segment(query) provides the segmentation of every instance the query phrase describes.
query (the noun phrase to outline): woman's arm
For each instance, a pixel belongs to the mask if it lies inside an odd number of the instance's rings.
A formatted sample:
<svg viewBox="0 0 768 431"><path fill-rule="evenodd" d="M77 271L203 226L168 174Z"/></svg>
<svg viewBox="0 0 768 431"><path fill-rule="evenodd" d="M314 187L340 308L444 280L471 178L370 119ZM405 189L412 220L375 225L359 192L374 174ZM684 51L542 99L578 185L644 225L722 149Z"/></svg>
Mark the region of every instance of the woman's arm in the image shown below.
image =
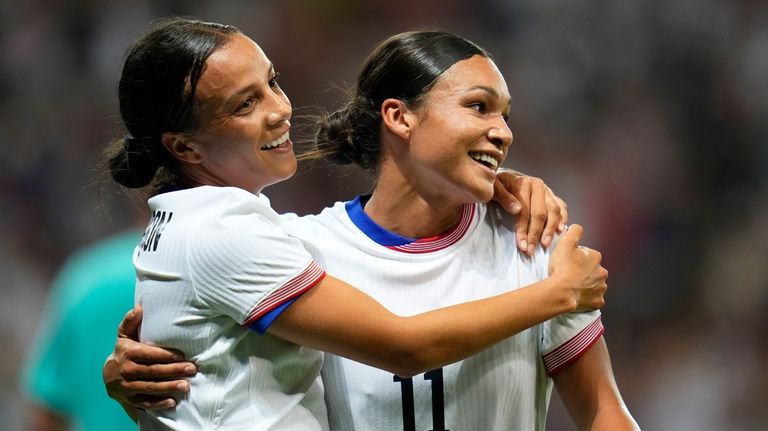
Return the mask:
<svg viewBox="0 0 768 431"><path fill-rule="evenodd" d="M597 342L575 362L558 373L554 378L557 390L578 429L582 431L619 431L640 430L639 426L632 417L623 401L615 381L606 344L602 336Z"/></svg>
<svg viewBox="0 0 768 431"><path fill-rule="evenodd" d="M574 225L562 237L551 259L552 275L543 281L497 296L456 305L408 317L395 315L363 292L339 280L329 276L305 293L275 320L268 332L291 342L336 354L406 377L430 370L475 354L519 332L563 313L580 309L601 307L603 302L601 290L605 288L607 273L600 265L599 253L579 247L578 242L583 232L580 226Z"/></svg>
<svg viewBox="0 0 768 431"><path fill-rule="evenodd" d="M367 295L349 285L331 277L327 277L300 297L278 317L268 330L272 334L290 341L334 353L405 376L416 374L467 357L525 329L564 312L602 307L606 285L607 271L600 267L600 253L577 246L584 230L574 224L562 237L550 260L551 276L544 281L494 297L462 304L408 317L394 315ZM168 362L171 353L130 341L135 334L124 330L123 336L104 368L104 379L110 395L126 407L155 408L171 407L173 402L171 395L179 389L160 381L184 377L181 373L173 374L168 364L147 365L156 362ZM141 356L147 353L154 356L150 358Z"/></svg>

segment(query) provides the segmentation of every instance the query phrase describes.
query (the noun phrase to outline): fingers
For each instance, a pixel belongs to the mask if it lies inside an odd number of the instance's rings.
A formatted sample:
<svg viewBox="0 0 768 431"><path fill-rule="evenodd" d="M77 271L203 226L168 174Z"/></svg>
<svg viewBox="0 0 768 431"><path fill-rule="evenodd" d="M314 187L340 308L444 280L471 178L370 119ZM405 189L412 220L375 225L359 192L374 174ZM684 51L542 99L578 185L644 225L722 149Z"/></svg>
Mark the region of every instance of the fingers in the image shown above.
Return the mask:
<svg viewBox="0 0 768 431"><path fill-rule="evenodd" d="M523 252L529 255L533 254L528 252L529 248L528 239L529 223L530 219L531 185L530 178L526 177L520 181L518 190L516 194L517 197L521 206L521 211L515 216L515 229L518 248Z"/></svg>
<svg viewBox="0 0 768 431"><path fill-rule="evenodd" d="M602 254L598 251L585 246L578 245L578 249L581 250L587 257L592 257L599 262L602 258Z"/></svg>
<svg viewBox="0 0 768 431"><path fill-rule="evenodd" d="M190 388L189 382L181 379L194 375L198 369L194 364L187 362L182 362L170 364L160 364L144 365L129 361L121 361L111 355L104 367L104 380L109 396L117 400L123 400L135 408L155 410L175 407L176 403L175 397L189 392Z"/></svg>
<svg viewBox="0 0 768 431"><path fill-rule="evenodd" d="M153 364L149 365L132 362L128 362L123 365L122 369L122 377L128 382L150 384L163 384L164 389L168 386L167 383L172 380L178 380L187 377L194 376L197 371L195 364L190 362L178 362L170 364ZM159 393L169 393L169 390L164 392L149 392L156 395Z"/></svg>
<svg viewBox="0 0 768 431"><path fill-rule="evenodd" d="M129 399L134 405L139 398L152 399L157 402L161 398L172 398L188 392L190 387L189 382L185 380L161 381L126 381L121 383L123 393L133 394Z"/></svg>
<svg viewBox="0 0 768 431"><path fill-rule="evenodd" d="M601 309L605 304L605 298L604 296L608 289L607 282L608 272L603 266L598 266L595 272L594 292L591 297L591 300L587 304L587 309Z"/></svg>
<svg viewBox="0 0 768 431"><path fill-rule="evenodd" d="M184 355L178 351L145 344L126 338L118 338L115 348L115 354L125 361L144 363L168 363L181 361L184 359Z"/></svg>
<svg viewBox="0 0 768 431"><path fill-rule="evenodd" d="M118 338L126 338L134 340L138 340L138 333L143 315L143 309L140 305L136 305L133 309L126 313L118 328Z"/></svg>
<svg viewBox="0 0 768 431"><path fill-rule="evenodd" d="M124 381L120 383L119 394L126 394L121 403L126 403L135 408L146 410L161 410L175 407L177 403L176 397L183 397L189 390L189 383L180 379L179 381L163 382L132 382ZM112 388L112 396L116 392L114 386Z"/></svg>
<svg viewBox="0 0 768 431"><path fill-rule="evenodd" d="M563 245L568 248L573 248L577 247L579 242L583 237L584 231L582 226L578 224L574 224L569 226L565 232L563 233L559 243ZM558 249L560 246L558 244Z"/></svg>
<svg viewBox="0 0 768 431"><path fill-rule="evenodd" d="M546 220L546 224L542 233L541 245L546 249L551 245L555 233L561 233L565 226L563 220L563 213L564 209L561 205L565 204L562 200L556 197L548 187L545 190L545 204L547 213Z"/></svg>
<svg viewBox="0 0 768 431"><path fill-rule="evenodd" d="M493 199L499 203L505 210L514 215L519 213L521 209L520 203L513 193L515 188L514 186L515 178L510 172L499 172L494 183L494 195Z"/></svg>
<svg viewBox="0 0 768 431"><path fill-rule="evenodd" d="M546 223L548 220L548 213L545 196L547 189L543 182L537 178L532 178L531 183L530 210L531 214L528 229L528 236L527 255L533 255L536 246L539 242Z"/></svg>
<svg viewBox="0 0 768 431"><path fill-rule="evenodd" d="M181 355L172 351L151 346L147 346L128 339L120 339L116 352L108 357L103 370L103 377L109 396L119 401L123 400L135 408L148 409L159 409L175 407L176 403L174 396L188 392L190 388L189 383L182 379L195 375L197 368L194 363L188 362L158 363L159 360L176 359ZM139 362L137 358L148 360L153 363L146 364Z"/></svg>
<svg viewBox="0 0 768 431"><path fill-rule="evenodd" d="M177 402L173 397L157 397L153 396L139 395L130 400L131 403L134 407L145 410L160 410L172 408L176 406Z"/></svg>
<svg viewBox="0 0 768 431"><path fill-rule="evenodd" d="M558 225L558 232L562 232L566 227L568 220L568 211L567 207L568 207L567 203L562 199L558 197L553 194L553 198L557 204L560 209L560 221Z"/></svg>
<svg viewBox="0 0 768 431"><path fill-rule="evenodd" d="M554 194L541 179L507 171L500 171L497 175L494 185L494 199L498 202L510 213L516 215L515 222L515 229L518 248L529 256L533 255L536 245L540 242L545 249L551 245L555 232L562 232L567 221L567 206L565 202Z"/></svg>

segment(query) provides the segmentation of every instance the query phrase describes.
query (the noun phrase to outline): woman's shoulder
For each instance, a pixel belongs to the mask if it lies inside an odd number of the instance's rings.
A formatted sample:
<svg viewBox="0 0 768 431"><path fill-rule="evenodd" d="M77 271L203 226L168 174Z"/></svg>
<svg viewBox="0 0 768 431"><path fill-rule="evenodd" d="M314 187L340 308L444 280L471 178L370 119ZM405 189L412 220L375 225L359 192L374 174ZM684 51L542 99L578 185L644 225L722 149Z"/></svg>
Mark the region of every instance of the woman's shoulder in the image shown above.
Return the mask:
<svg viewBox="0 0 768 431"><path fill-rule="evenodd" d="M256 195L240 188L230 187L202 186L188 189L174 191L157 195L148 201L150 210L172 212L181 215L188 219L215 219L227 217L245 216L261 214L279 222L279 218L270 205L269 199L262 195Z"/></svg>
<svg viewBox="0 0 768 431"><path fill-rule="evenodd" d="M245 239L251 239L271 235L280 235L283 229L281 220L271 207L268 199L235 187L222 187L203 186L190 189L175 191L156 196L149 201L153 219L157 218L160 222L156 223L150 222L150 226L157 231L162 226L163 232L174 235L189 246L196 248L218 244L223 247L230 243L238 243Z"/></svg>
<svg viewBox="0 0 768 431"><path fill-rule="evenodd" d="M290 232L291 234L301 238L311 238L315 236L328 235L335 235L340 231L348 229L352 226L347 209L348 202L343 202L339 201L330 206L325 208L320 212L316 214L310 214L299 216L292 213L279 215L286 230Z"/></svg>

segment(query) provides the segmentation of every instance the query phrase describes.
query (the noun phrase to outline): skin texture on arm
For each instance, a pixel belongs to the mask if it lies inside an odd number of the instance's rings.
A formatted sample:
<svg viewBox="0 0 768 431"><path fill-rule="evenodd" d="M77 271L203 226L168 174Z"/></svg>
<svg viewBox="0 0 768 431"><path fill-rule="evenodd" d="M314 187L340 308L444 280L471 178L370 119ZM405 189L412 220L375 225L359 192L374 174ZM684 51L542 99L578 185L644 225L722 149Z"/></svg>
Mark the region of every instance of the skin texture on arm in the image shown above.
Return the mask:
<svg viewBox="0 0 768 431"><path fill-rule="evenodd" d="M628 410L620 394L614 378L607 347L602 336L594 346L587 351L575 362L554 376L554 381L559 394L577 428L582 431L627 431L640 429Z"/></svg>

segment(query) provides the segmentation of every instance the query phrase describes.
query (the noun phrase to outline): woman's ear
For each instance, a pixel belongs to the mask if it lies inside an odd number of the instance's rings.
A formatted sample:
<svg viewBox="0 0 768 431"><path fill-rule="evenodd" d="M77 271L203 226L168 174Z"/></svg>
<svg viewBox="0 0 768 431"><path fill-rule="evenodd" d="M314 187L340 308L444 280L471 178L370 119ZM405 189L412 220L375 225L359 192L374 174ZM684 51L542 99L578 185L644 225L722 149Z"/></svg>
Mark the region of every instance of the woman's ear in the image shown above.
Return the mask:
<svg viewBox="0 0 768 431"><path fill-rule="evenodd" d="M187 138L183 134L166 132L161 135L161 140L167 151L180 161L195 164L202 162L202 157L195 146L190 144Z"/></svg>
<svg viewBox="0 0 768 431"><path fill-rule="evenodd" d="M409 139L412 129L415 125L418 118L414 112L408 107L406 103L398 99L390 98L383 101L381 105L381 113L384 126L390 131L403 139Z"/></svg>

